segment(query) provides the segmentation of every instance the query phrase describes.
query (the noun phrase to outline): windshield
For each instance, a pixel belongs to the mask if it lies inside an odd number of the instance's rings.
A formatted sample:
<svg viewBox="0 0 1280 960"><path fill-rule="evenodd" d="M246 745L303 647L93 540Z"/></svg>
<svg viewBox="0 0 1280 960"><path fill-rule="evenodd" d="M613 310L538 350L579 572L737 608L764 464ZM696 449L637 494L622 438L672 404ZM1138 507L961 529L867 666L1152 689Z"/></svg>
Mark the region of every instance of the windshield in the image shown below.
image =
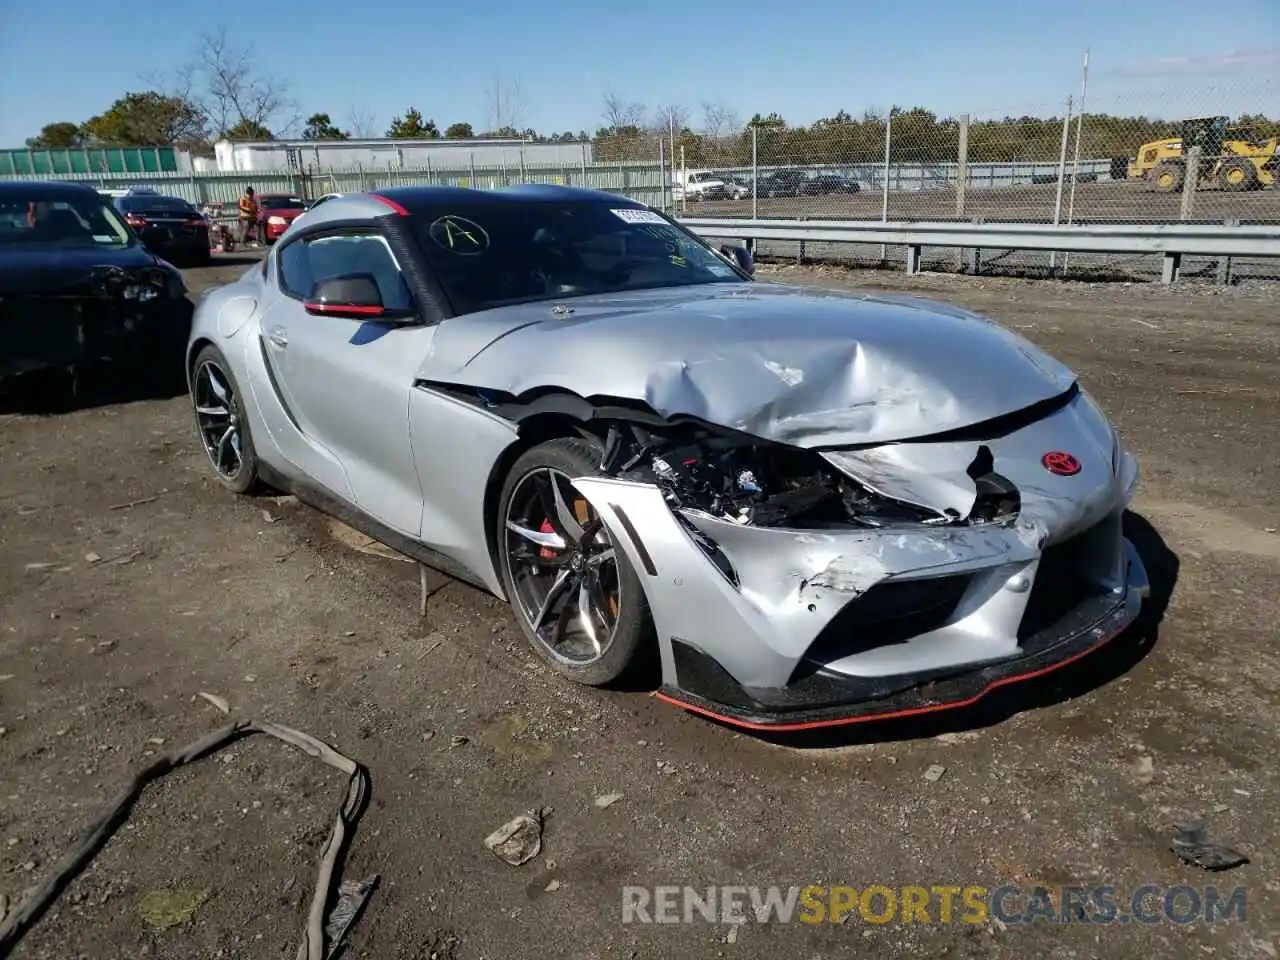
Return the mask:
<svg viewBox="0 0 1280 960"><path fill-rule="evenodd" d="M456 311L464 314L507 304L632 290L748 281L713 250L654 211L594 202L487 204L437 210L423 216L422 244L429 262Z"/></svg>
<svg viewBox="0 0 1280 960"><path fill-rule="evenodd" d="M97 195L86 199L30 200L7 198L0 201L0 245L44 245L64 247L125 247L133 242L130 232L114 209Z"/></svg>
<svg viewBox="0 0 1280 960"><path fill-rule="evenodd" d="M126 212L174 213L185 214L194 212L194 208L183 198L159 196L136 195L121 198L118 202L119 208Z"/></svg>
<svg viewBox="0 0 1280 960"><path fill-rule="evenodd" d="M300 198L280 196L265 196L260 198L260 204L263 209L274 210L279 210L306 209L306 203Z"/></svg>

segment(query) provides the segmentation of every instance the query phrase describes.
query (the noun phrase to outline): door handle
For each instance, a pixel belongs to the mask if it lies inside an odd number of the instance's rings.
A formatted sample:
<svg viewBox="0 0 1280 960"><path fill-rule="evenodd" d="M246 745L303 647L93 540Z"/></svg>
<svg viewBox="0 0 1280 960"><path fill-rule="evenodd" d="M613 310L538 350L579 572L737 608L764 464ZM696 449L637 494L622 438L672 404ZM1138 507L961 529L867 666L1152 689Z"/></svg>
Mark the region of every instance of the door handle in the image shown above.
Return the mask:
<svg viewBox="0 0 1280 960"><path fill-rule="evenodd" d="M285 348L288 344L288 339L287 330L281 326L275 326L268 332L267 336L271 343L280 348Z"/></svg>

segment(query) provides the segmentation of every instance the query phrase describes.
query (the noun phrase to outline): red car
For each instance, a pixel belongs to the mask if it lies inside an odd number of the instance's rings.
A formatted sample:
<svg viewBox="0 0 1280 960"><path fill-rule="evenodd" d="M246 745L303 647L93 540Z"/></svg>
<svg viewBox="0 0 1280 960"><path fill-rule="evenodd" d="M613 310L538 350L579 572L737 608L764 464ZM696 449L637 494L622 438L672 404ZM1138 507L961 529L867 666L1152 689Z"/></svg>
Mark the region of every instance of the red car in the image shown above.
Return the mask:
<svg viewBox="0 0 1280 960"><path fill-rule="evenodd" d="M300 198L291 194L262 194L257 197L260 212L259 217L262 238L267 244L272 243L284 233L293 221L306 210L306 203Z"/></svg>

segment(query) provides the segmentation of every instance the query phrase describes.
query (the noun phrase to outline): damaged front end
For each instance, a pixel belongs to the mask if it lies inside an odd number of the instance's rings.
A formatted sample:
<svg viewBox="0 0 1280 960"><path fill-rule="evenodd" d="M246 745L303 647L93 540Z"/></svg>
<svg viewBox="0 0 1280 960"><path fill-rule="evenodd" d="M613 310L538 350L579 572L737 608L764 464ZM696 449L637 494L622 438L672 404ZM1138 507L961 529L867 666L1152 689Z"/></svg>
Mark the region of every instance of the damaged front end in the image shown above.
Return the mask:
<svg viewBox="0 0 1280 960"><path fill-rule="evenodd" d="M844 722L968 703L994 686L1068 662L1108 640L1136 618L1148 587L1140 559L1120 530L1136 479L1136 466L1092 401L1074 387L1053 403L1022 416L912 443L815 451L771 442L702 424L609 423L600 475L573 481L600 513L642 578L662 647L664 698L740 725L780 728ZM1053 474L1043 463L1051 451L1069 453L1077 472Z"/></svg>
<svg viewBox="0 0 1280 960"><path fill-rule="evenodd" d="M73 381L83 372L104 363L134 361L145 365L151 358L163 358L168 349L186 341L192 309L179 273L163 266L127 267L106 264L87 268L32 270L6 281L0 297L0 392L19 394L30 380L57 373ZM174 362L180 364L180 354L174 354Z"/></svg>

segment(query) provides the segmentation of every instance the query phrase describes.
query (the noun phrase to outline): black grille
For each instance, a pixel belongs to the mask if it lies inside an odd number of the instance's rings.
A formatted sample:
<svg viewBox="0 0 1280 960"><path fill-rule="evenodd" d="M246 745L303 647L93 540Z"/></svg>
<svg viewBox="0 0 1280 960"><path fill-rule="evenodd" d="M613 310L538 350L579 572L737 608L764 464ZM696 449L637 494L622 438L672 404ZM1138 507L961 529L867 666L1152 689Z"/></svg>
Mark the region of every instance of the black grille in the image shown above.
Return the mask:
<svg viewBox="0 0 1280 960"><path fill-rule="evenodd" d="M951 618L969 586L972 577L961 575L918 580L881 582L847 604L837 613L809 647L794 676L793 681L839 659L884 646L903 643L920 634L942 627Z"/></svg>
<svg viewBox="0 0 1280 960"><path fill-rule="evenodd" d="M1018 633L1020 642L1053 625L1083 603L1104 593L1105 589L1097 582L1096 571L1092 568L1101 537L1107 535L1112 527L1105 521L1067 540L1049 547L1043 552L1037 574Z"/></svg>

